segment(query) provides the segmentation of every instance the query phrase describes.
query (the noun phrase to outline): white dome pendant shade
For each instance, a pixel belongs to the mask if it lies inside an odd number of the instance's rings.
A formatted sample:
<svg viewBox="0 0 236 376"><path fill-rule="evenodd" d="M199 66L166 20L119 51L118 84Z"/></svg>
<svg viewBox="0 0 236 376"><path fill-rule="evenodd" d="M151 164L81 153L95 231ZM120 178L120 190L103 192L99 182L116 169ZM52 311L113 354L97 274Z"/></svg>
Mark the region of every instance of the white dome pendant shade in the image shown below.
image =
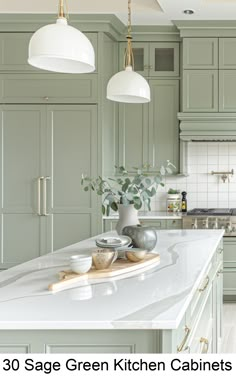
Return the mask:
<svg viewBox="0 0 236 376"><path fill-rule="evenodd" d="M107 88L107 99L118 102L129 103L146 103L150 102L150 88L148 83L144 77L134 71L134 58L132 48L131 23L131 0L128 0L128 27L127 42L127 46L125 54L125 69L119 72L112 76L108 83Z"/></svg>
<svg viewBox="0 0 236 376"><path fill-rule="evenodd" d="M95 55L93 47L88 38L81 32L68 24L64 14L64 4L63 0L60 0L60 9L59 16L56 23L42 27L33 34L29 44L29 50L28 63L37 68L50 71L62 73L87 73L95 71Z"/></svg>
<svg viewBox="0 0 236 376"><path fill-rule="evenodd" d="M112 76L108 83L107 88L107 99L114 101L126 103L146 103L150 102L150 88L148 82L144 78L144 77L134 71L133 70L132 66L126 66L125 70L119 72Z"/></svg>

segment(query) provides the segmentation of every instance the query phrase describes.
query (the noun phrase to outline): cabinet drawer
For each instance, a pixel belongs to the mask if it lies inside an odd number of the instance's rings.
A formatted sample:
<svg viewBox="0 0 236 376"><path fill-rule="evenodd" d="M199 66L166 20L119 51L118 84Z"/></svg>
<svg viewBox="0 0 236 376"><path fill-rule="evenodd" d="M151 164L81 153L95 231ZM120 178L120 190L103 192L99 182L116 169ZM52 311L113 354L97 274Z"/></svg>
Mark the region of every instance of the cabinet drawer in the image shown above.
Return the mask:
<svg viewBox="0 0 236 376"><path fill-rule="evenodd" d="M183 43L183 63L184 69L218 69L218 38L184 38Z"/></svg>
<svg viewBox="0 0 236 376"><path fill-rule="evenodd" d="M198 315L198 318L194 327L190 335L188 345L190 353L213 353L213 309L212 311L213 303L213 294L212 288L209 288L205 303Z"/></svg>
<svg viewBox="0 0 236 376"><path fill-rule="evenodd" d="M90 74L82 76L80 75L52 74L8 74L0 75L0 85L1 95L0 99L2 103L97 103L97 75Z"/></svg>
<svg viewBox="0 0 236 376"><path fill-rule="evenodd" d="M154 227L160 229L166 229L166 220L153 220L141 219L140 222L141 225L145 226L149 226Z"/></svg>
<svg viewBox="0 0 236 376"><path fill-rule="evenodd" d="M233 241L227 240L225 238L224 243L223 259L224 261L224 268L236 268L236 241Z"/></svg>
<svg viewBox="0 0 236 376"><path fill-rule="evenodd" d="M181 229L182 227L182 220L176 219L178 220L166 220L166 228L169 229Z"/></svg>
<svg viewBox="0 0 236 376"><path fill-rule="evenodd" d="M215 272L214 263L214 259L213 259L210 264L204 276L199 284L197 289L193 297L190 305L189 308L186 313L186 319L188 324L192 327L195 323L198 317L200 311L208 293L211 288L212 280L213 277Z"/></svg>
<svg viewBox="0 0 236 376"><path fill-rule="evenodd" d="M226 295L236 295L236 268L224 268L223 275L223 294Z"/></svg>

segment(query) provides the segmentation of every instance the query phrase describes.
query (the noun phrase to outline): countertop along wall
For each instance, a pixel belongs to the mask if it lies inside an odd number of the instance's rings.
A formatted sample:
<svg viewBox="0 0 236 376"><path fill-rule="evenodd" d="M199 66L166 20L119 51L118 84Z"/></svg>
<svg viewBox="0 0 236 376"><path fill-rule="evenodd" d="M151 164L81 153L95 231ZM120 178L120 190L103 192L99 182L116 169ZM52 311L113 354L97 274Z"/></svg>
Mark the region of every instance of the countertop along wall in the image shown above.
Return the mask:
<svg viewBox="0 0 236 376"><path fill-rule="evenodd" d="M158 192L152 203L152 210L163 211L161 210L166 210L166 193L169 188L179 189L181 192L185 191L189 194L187 195L188 203L188 209L204 207L202 208L236 208L236 142L189 142L188 167L189 176L185 177L179 176L173 176L165 178L165 187L159 187ZM220 177L221 176L211 175L211 171L230 171L234 169L235 175L229 178L230 182L223 183Z"/></svg>

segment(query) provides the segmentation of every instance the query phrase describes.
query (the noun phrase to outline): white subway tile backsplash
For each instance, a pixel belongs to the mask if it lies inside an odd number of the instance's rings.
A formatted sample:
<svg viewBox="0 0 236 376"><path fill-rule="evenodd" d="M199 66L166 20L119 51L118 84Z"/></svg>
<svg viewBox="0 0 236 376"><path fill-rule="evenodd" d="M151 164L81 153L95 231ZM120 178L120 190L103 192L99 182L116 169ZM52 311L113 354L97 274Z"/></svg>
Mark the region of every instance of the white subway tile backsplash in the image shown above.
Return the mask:
<svg viewBox="0 0 236 376"><path fill-rule="evenodd" d="M208 171L208 165L206 164L204 165L198 165L197 168L197 172L200 173L207 173Z"/></svg>
<svg viewBox="0 0 236 376"><path fill-rule="evenodd" d="M218 156L219 154L219 149L218 145L214 143L215 144L209 144L208 147L208 156Z"/></svg>
<svg viewBox="0 0 236 376"><path fill-rule="evenodd" d="M218 158L219 160L218 156L214 156L210 155L208 157L208 165L217 165L218 163Z"/></svg>
<svg viewBox="0 0 236 376"><path fill-rule="evenodd" d="M219 144L219 155L222 156L228 156L229 154L229 147L228 143L221 143L223 144Z"/></svg>
<svg viewBox="0 0 236 376"><path fill-rule="evenodd" d="M152 203L153 210L166 210L166 193L169 188L178 189L181 191L187 191L188 207L189 210L197 207L206 208L225 208L232 207L236 208L236 142L218 142L193 143L189 142L188 147L189 154L188 165L189 177L169 176L164 178L165 183L165 187L160 187L156 196ZM235 169L235 174L232 178L230 175L230 182L223 183L221 177L222 176L212 175L210 171L230 171L231 169Z"/></svg>
<svg viewBox="0 0 236 376"><path fill-rule="evenodd" d="M197 177L197 182L200 183L207 183L208 181L208 175L207 173L205 174L198 174Z"/></svg>
<svg viewBox="0 0 236 376"><path fill-rule="evenodd" d="M205 155L199 155L197 158L197 164L200 165L207 165L207 155L203 156Z"/></svg>

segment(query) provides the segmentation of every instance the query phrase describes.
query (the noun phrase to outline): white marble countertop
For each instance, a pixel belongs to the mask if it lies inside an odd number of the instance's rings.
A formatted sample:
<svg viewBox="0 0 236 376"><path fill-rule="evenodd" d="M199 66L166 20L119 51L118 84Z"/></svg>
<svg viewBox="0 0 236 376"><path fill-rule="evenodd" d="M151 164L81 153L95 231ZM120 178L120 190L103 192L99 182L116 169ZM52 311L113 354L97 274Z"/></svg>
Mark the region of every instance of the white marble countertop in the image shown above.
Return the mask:
<svg viewBox="0 0 236 376"><path fill-rule="evenodd" d="M178 327L195 291L204 275L205 271L223 234L223 230L158 230L159 238L155 251L160 253L161 261L159 265L147 271L134 276L102 283L80 282L81 285L56 293L49 292L46 287L57 280L56 273L68 267L69 257L75 254L89 252L95 245L94 238L70 246L56 252L36 259L0 273L0 329L38 329L56 329L60 330L67 329L170 329Z"/></svg>
<svg viewBox="0 0 236 376"><path fill-rule="evenodd" d="M175 219L182 220L182 217L186 215L185 213L179 212L172 212L174 213L163 211L139 211L138 214L138 218L141 219ZM118 219L118 213L114 213L109 216L103 216L103 219Z"/></svg>

